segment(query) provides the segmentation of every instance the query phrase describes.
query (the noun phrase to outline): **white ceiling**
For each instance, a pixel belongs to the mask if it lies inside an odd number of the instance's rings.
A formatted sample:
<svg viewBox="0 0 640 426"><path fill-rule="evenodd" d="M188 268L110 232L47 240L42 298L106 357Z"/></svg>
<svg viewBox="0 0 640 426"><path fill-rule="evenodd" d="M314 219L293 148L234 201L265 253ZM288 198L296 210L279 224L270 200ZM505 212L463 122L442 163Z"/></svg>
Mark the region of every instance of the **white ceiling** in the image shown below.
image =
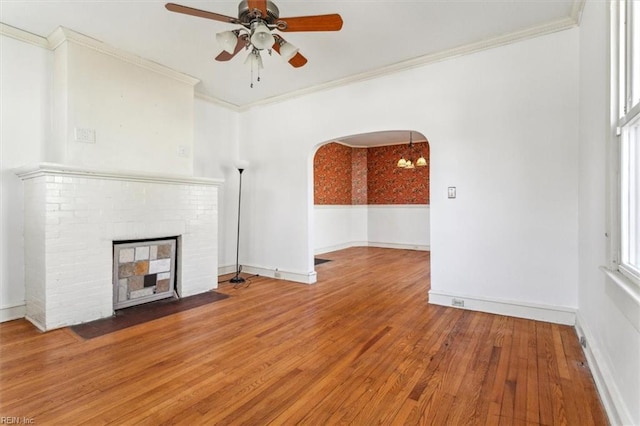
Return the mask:
<svg viewBox="0 0 640 426"><path fill-rule="evenodd" d="M250 88L251 74L244 62L246 54L242 52L229 62L218 62L213 59L221 50L215 40L215 33L238 27L226 23L169 12L164 7L165 1L149 0L124 1L120 0L63 1L55 0L0 0L0 22L43 37L50 35L57 27L62 26L199 79L195 92L241 108L333 84L338 84L424 62L450 54L473 50L538 34L568 28L575 24L584 0L362 0L335 1L321 0L276 0L281 17L339 13L345 21L342 30L337 32L296 32L282 33L285 39L297 46L309 62L302 68L293 68L276 54L264 57L264 68L261 73L261 81ZM238 1L173 1L179 4L236 17Z"/></svg>

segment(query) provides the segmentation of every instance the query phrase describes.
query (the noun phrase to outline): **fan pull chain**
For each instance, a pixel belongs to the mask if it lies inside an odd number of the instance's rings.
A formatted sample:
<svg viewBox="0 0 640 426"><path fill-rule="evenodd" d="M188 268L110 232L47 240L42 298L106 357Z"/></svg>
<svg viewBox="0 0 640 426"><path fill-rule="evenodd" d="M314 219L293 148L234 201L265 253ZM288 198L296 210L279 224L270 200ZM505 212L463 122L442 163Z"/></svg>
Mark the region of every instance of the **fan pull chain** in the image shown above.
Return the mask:
<svg viewBox="0 0 640 426"><path fill-rule="evenodd" d="M253 84L254 78L254 68L252 63L251 65L251 79L250 88L253 88L254 86L254 82ZM260 82L261 81L260 76L260 67L258 66L256 82Z"/></svg>

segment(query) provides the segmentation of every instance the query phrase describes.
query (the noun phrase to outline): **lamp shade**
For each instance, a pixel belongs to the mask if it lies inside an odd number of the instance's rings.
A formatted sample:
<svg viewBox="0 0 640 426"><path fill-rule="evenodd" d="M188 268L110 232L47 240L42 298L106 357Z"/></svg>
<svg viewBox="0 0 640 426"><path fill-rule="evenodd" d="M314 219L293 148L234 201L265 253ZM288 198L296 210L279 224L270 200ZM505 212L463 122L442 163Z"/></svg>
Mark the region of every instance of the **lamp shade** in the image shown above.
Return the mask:
<svg viewBox="0 0 640 426"><path fill-rule="evenodd" d="M286 42L280 46L280 54L282 58L286 61L289 61L299 50L300 49L290 43Z"/></svg>
<svg viewBox="0 0 640 426"><path fill-rule="evenodd" d="M243 170L248 168L249 166L249 162L245 160L237 160L235 163L235 165L237 169L241 169Z"/></svg>
<svg viewBox="0 0 640 426"><path fill-rule="evenodd" d="M260 23L255 27L251 36L251 43L257 50L267 49L271 48L274 44L275 40L268 27L262 23Z"/></svg>
<svg viewBox="0 0 640 426"><path fill-rule="evenodd" d="M250 52L246 59L244 63L253 68L258 69L262 69L263 67L262 59L259 51L254 49L252 52Z"/></svg>
<svg viewBox="0 0 640 426"><path fill-rule="evenodd" d="M407 165L407 161L406 161L403 156L398 162L397 165L397 167L401 168L405 168Z"/></svg>
<svg viewBox="0 0 640 426"><path fill-rule="evenodd" d="M425 167L427 164L427 162L425 158L421 155L416 161L415 165L419 167Z"/></svg>
<svg viewBox="0 0 640 426"><path fill-rule="evenodd" d="M238 36L232 31L224 31L216 34L216 40L224 50L231 54L235 51L235 46L236 48Z"/></svg>

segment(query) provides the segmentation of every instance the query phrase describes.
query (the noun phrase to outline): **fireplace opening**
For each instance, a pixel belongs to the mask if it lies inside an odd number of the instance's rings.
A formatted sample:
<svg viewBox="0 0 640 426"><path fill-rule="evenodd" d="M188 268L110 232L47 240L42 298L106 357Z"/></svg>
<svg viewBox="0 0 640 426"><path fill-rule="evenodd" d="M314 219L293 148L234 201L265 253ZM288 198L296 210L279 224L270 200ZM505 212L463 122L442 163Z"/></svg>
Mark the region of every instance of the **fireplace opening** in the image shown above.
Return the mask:
<svg viewBox="0 0 640 426"><path fill-rule="evenodd" d="M114 310L171 297L178 297L176 290L176 282L177 258L179 237L174 236L157 239L152 239L113 241L113 266Z"/></svg>

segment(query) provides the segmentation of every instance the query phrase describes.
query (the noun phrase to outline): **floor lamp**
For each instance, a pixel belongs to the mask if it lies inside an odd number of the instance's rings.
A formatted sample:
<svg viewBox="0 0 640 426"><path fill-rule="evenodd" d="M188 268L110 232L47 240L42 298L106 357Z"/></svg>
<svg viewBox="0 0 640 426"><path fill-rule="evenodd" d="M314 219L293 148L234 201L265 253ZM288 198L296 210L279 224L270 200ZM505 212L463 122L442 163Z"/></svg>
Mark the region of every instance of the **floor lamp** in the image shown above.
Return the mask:
<svg viewBox="0 0 640 426"><path fill-rule="evenodd" d="M238 161L236 167L239 172L239 184L238 207L237 232L236 257L236 267L235 276L229 282L236 284L245 282L244 278L240 277L241 267L239 264L239 250L240 228L241 199L242 191L242 176L243 172L249 164L243 161Z"/></svg>

